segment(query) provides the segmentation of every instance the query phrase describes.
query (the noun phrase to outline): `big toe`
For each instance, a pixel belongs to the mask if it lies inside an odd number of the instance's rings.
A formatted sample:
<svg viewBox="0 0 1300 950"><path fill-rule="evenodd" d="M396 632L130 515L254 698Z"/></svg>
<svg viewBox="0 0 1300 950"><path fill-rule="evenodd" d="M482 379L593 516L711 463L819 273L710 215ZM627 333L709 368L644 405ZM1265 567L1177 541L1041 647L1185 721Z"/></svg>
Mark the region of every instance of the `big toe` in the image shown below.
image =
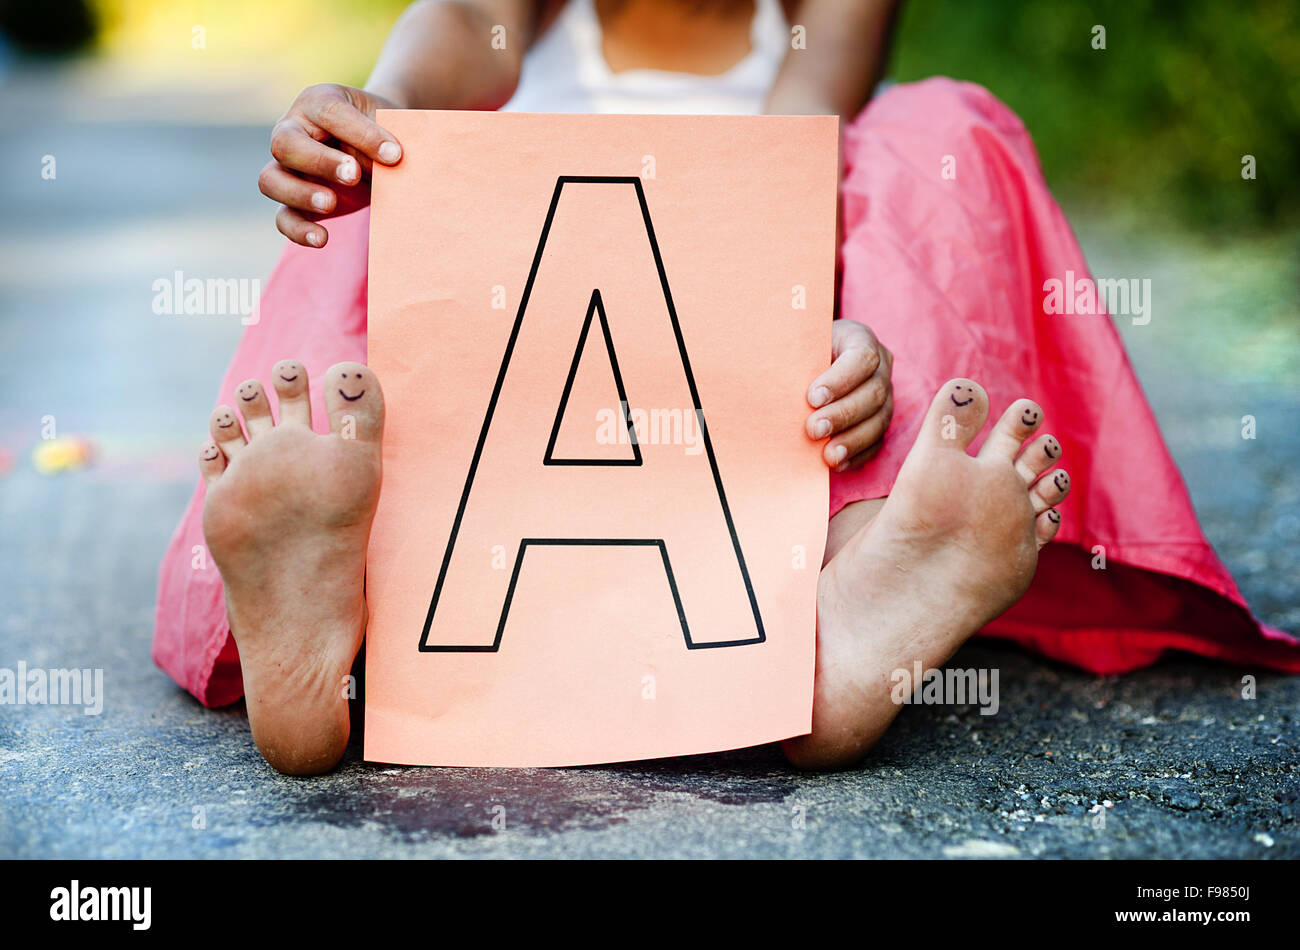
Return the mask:
<svg viewBox="0 0 1300 950"><path fill-rule="evenodd" d="M382 391L376 374L362 363L346 362L331 366L326 374L324 384L324 399L330 422L330 430L347 438L377 441L381 437L384 419L384 404Z"/></svg>
<svg viewBox="0 0 1300 950"><path fill-rule="evenodd" d="M954 447L964 451L978 434L986 421L989 403L987 394L979 384L967 378L958 378L947 381L939 390L931 404L923 429L918 439L940 447Z"/></svg>

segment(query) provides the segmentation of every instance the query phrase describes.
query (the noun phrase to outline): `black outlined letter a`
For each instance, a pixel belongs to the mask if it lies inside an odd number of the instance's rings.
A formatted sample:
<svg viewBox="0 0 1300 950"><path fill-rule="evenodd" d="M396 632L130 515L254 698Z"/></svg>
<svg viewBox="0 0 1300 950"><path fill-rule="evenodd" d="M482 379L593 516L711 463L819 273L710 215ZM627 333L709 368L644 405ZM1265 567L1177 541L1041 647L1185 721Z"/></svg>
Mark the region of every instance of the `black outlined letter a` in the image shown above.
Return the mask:
<svg viewBox="0 0 1300 950"><path fill-rule="evenodd" d="M638 178L564 177L558 179L466 480L434 589L419 647L424 652L493 652L510 647L506 631L517 581L524 570L546 570L547 546L585 546L606 557L633 546L656 548L663 573L630 580L645 584L641 595L671 597L687 650L764 643L762 619L730 510L641 183ZM594 350L608 353L620 404L608 407L625 431L634 424L621 458L558 456L553 452L560 425L582 424L566 411L580 356ZM494 568L489 552L500 545L509 553L507 569ZM593 437L602 420L591 418Z"/></svg>

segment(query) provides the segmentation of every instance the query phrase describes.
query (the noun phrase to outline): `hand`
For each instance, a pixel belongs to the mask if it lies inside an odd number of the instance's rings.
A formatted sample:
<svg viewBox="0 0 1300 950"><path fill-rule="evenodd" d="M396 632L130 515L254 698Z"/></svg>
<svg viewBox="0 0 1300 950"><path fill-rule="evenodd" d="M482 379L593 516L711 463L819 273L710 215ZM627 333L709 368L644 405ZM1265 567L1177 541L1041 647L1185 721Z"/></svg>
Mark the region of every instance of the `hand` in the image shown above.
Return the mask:
<svg viewBox="0 0 1300 950"><path fill-rule="evenodd" d="M401 160L402 150L395 137L373 121L376 109L398 107L385 98L363 90L335 84L317 84L302 91L272 131L270 148L273 158L259 174L259 189L268 197L283 204L276 219L278 229L293 242L310 247L323 247L329 237L326 228L314 222L360 209L370 203L370 173L374 161L391 166Z"/></svg>
<svg viewBox="0 0 1300 950"><path fill-rule="evenodd" d="M808 402L817 410L808 417L805 426L808 436L814 440L829 439L823 448L823 458L834 471L841 472L857 469L875 455L892 418L893 406L891 377L893 356L866 325L850 320L837 318L832 325L832 366L813 381L808 392Z"/></svg>

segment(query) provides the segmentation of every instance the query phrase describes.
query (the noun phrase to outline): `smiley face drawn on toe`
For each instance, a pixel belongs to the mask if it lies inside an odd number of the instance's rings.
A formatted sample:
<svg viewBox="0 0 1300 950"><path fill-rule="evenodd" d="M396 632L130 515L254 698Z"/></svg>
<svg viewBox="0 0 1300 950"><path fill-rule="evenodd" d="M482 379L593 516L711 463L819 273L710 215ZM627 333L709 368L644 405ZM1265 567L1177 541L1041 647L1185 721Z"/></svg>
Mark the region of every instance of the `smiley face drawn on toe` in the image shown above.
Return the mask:
<svg viewBox="0 0 1300 950"><path fill-rule="evenodd" d="M236 423L233 413L227 410L223 410L216 418L217 427L221 429L228 429L235 425Z"/></svg>
<svg viewBox="0 0 1300 950"><path fill-rule="evenodd" d="M241 400L247 403L255 401L260 393L260 386L256 383L252 382L248 382L241 385L237 391Z"/></svg>
<svg viewBox="0 0 1300 950"><path fill-rule="evenodd" d="M1047 512L1048 519L1055 524L1059 524L1061 520L1060 514L1054 509L1049 509Z"/></svg>
<svg viewBox="0 0 1300 950"><path fill-rule="evenodd" d="M341 388L337 391L344 399L350 402L358 400L365 395L366 390L362 389L359 393L353 396L349 395ZM356 372L356 376L359 382L363 378L363 374ZM340 373L341 377L346 380L348 373Z"/></svg>
<svg viewBox="0 0 1300 950"><path fill-rule="evenodd" d="M215 443L210 442L205 445L200 457L202 461L207 462L215 461L219 457L220 453Z"/></svg>
<svg viewBox="0 0 1300 950"><path fill-rule="evenodd" d="M1054 438L1049 438L1044 445L1044 451L1047 457L1054 460L1060 456L1060 447Z"/></svg>
<svg viewBox="0 0 1300 950"><path fill-rule="evenodd" d="M275 371L279 379L287 383L291 383L295 381L299 378L301 371L300 365L293 361L286 361L275 366Z"/></svg>
<svg viewBox="0 0 1300 950"><path fill-rule="evenodd" d="M971 404L974 400L974 391L973 387L967 387L960 385L954 385L954 392L950 394L950 398L954 405L961 407ZM963 401L958 399L958 394L963 390L970 390L970 395Z"/></svg>
<svg viewBox="0 0 1300 950"><path fill-rule="evenodd" d="M1057 472L1053 480L1058 490L1064 492L1069 484L1069 480L1068 475L1064 472Z"/></svg>
<svg viewBox="0 0 1300 950"><path fill-rule="evenodd" d="M1025 426L1031 428L1037 425L1041 418L1041 413L1035 409L1027 409L1022 415L1020 422Z"/></svg>

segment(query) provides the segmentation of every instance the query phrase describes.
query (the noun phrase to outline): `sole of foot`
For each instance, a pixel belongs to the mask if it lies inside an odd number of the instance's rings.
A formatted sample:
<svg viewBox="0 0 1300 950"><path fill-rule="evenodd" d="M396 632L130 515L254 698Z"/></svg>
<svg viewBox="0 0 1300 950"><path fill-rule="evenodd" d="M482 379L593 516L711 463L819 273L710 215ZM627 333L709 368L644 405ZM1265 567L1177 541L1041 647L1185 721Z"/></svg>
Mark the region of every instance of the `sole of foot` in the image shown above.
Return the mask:
<svg viewBox="0 0 1300 950"><path fill-rule="evenodd" d="M946 662L964 641L1019 600L1034 576L1039 551L1057 532L1061 517L1056 508L1070 492L1069 474L1054 466L1061 455L1061 445L1052 435L1038 434L1045 414L1032 400L1019 399L1006 409L975 456L967 449L985 425L990 405L984 389L969 379L953 379L940 388L889 495L874 518L844 544L824 568L819 578L816 674L812 733L783 743L788 760L802 768L829 769L853 766L879 739L900 709L893 696L893 670L911 670L918 660L928 669Z"/></svg>
<svg viewBox="0 0 1300 950"><path fill-rule="evenodd" d="M200 471L207 485L203 522L207 546L222 576L229 621L240 655L250 726L257 746L269 764L285 774L308 775L330 771L341 759L349 738L348 676L365 634L367 615L364 591L366 549L382 480L381 445L384 417L383 394L375 374L360 363L337 363L324 374L324 397L330 432L322 435L312 430L307 369L299 360L284 360L271 370L280 415L277 423L262 382L251 379L238 386L234 400L245 427L229 404L216 407L210 421L211 440L200 451Z"/></svg>

